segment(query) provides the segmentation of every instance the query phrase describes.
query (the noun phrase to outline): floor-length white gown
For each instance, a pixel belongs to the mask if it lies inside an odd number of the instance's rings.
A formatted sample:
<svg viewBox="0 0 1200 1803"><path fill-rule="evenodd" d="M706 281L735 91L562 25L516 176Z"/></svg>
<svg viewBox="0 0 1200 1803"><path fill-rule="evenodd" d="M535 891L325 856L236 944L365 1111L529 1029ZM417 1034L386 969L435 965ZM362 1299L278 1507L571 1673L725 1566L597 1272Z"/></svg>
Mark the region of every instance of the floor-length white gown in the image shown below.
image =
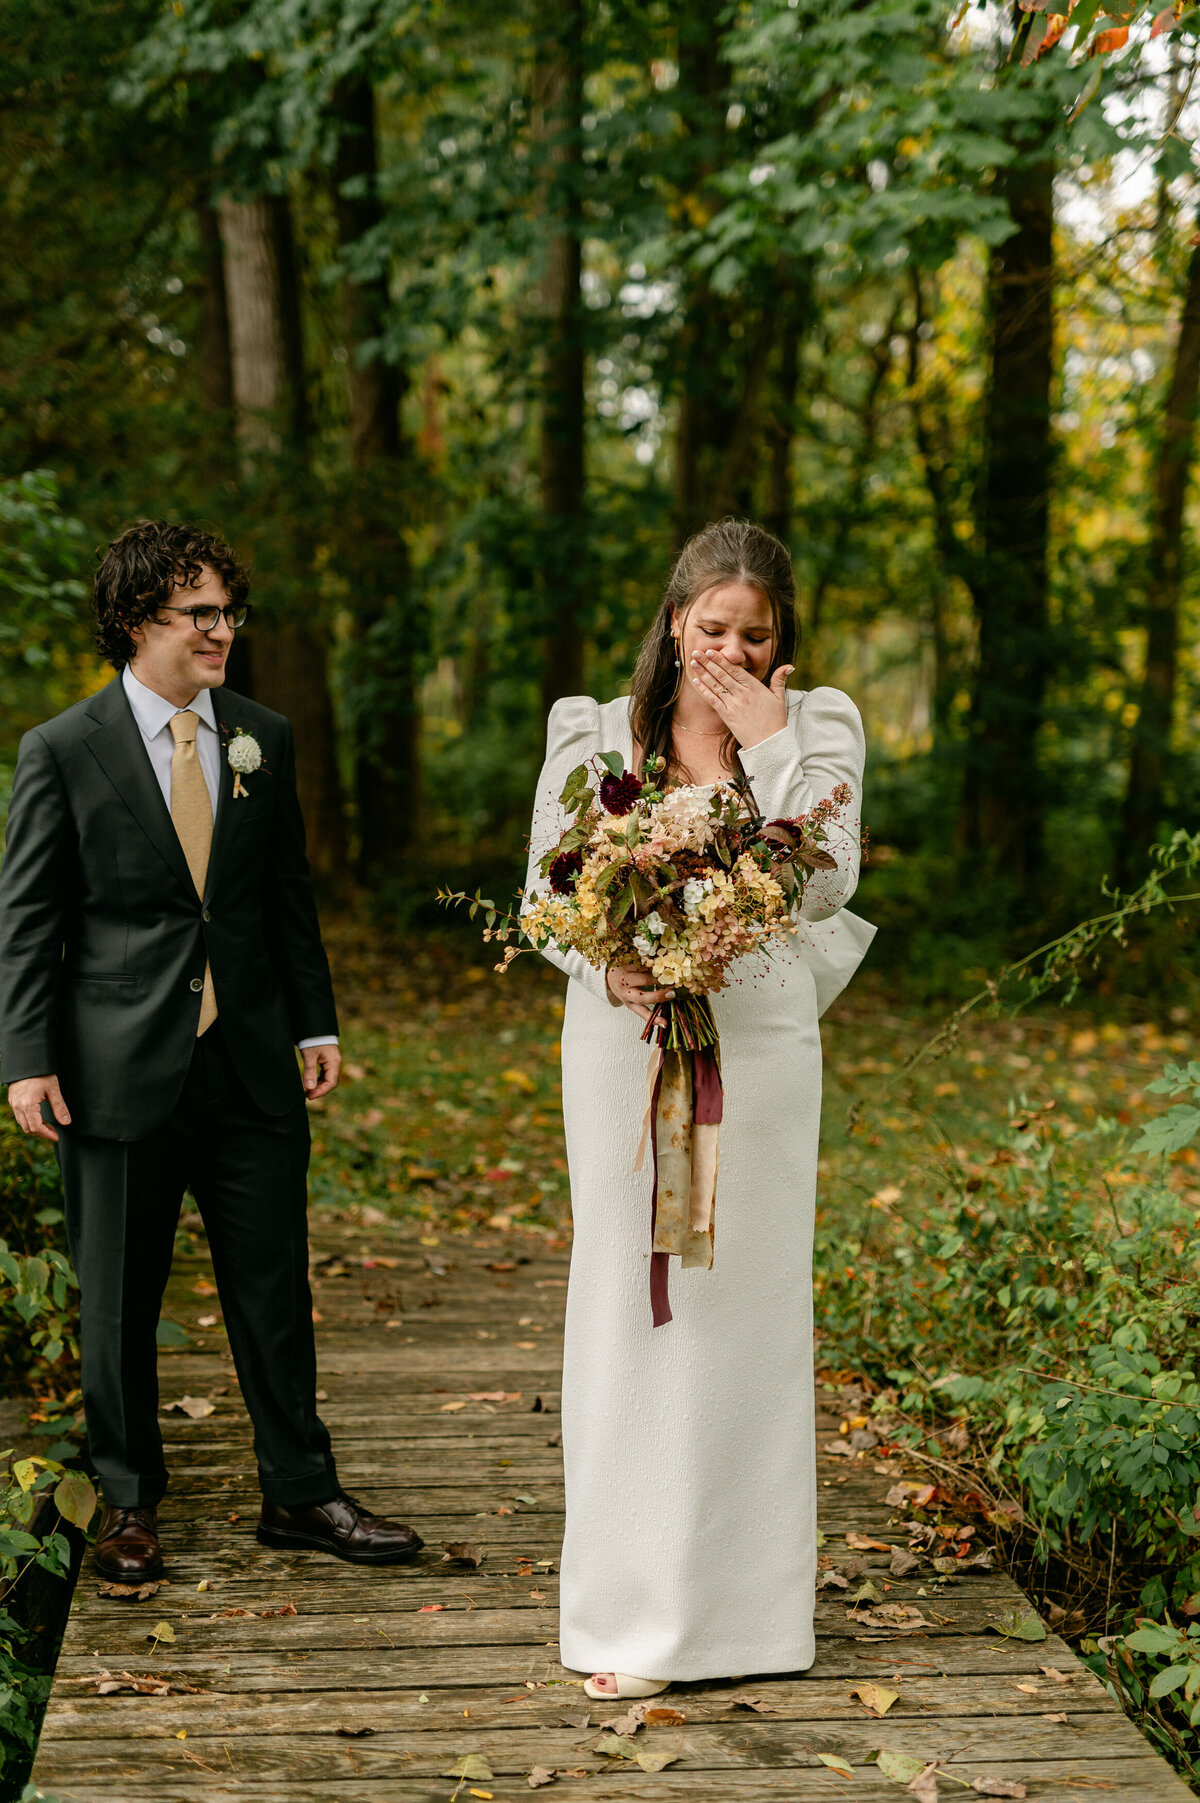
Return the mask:
<svg viewBox="0 0 1200 1803"><path fill-rule="evenodd" d="M811 1257L821 1080L818 993L830 978L802 931L782 952L741 960L715 998L725 1092L712 1271L669 1265L673 1321L653 1329L649 1297L651 1172L635 1173L649 1052L632 1011L609 1003L603 976L575 953L547 955L570 976L562 1042L563 1098L574 1227L566 1316L562 1408L567 1521L561 1561L560 1657L567 1668L679 1680L806 1669L815 1657L816 1488L813 1407ZM788 695L788 725L741 758L765 817L795 817L844 781L854 790L853 830L830 839L840 868L809 883L803 913L813 921L834 915L855 889L864 740L857 709L844 693L824 688ZM572 697L555 704L535 807L528 888L545 887L535 864L565 824L557 800L569 771L598 751L617 750L632 761L629 702ZM870 931L858 921L850 950L842 949L834 991L857 962Z"/></svg>

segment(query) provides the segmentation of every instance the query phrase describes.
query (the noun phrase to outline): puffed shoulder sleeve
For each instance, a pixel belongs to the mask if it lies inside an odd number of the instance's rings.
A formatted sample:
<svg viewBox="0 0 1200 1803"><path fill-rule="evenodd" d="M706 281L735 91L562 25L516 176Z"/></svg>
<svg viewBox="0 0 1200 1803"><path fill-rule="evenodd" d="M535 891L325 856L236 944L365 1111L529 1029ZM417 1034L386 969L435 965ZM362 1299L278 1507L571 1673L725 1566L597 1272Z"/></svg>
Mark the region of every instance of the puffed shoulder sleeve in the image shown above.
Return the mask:
<svg viewBox="0 0 1200 1803"><path fill-rule="evenodd" d="M536 789L530 835L525 894L544 889L546 881L538 869L541 858L558 840L566 826L566 817L558 799L572 770L600 750L600 705L588 695L562 698L553 705L548 719L546 754ZM609 999L604 972L593 967L577 951L562 951L550 945L542 955L599 1000Z"/></svg>
<svg viewBox="0 0 1200 1803"><path fill-rule="evenodd" d="M837 870L813 873L805 887L801 917L816 921L833 915L851 899L859 876L862 791L866 743L858 709L847 694L827 686L803 693L790 707L787 724L771 737L739 754L761 813L768 818L795 818L829 796L840 783L848 786L852 796L839 821L827 829L827 848L837 860Z"/></svg>

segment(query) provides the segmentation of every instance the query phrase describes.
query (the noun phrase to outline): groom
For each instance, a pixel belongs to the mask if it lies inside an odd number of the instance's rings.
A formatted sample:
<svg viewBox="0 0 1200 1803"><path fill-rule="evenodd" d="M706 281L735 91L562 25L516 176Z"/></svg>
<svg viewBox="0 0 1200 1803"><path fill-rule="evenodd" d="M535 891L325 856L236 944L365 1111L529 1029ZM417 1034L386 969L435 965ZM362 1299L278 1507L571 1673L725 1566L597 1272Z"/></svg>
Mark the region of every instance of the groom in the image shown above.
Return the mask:
<svg viewBox="0 0 1200 1803"><path fill-rule="evenodd" d="M328 1434L315 1409L316 1368L307 1262L306 1185L309 1136L305 1104L335 1088L340 1065L333 994L310 885L289 721L222 687L233 633L247 619L248 576L226 544L203 532L164 521L140 521L111 544L94 581L98 644L119 673L105 689L27 734L20 747L0 883L0 1076L23 1131L56 1142L63 1178L68 1239L81 1291L82 1380L89 1446L105 1499L95 1561L105 1579L134 1583L162 1574L156 1510L168 1482L157 1418L156 1330L183 1191L190 1187L205 1223L229 1342L252 1425L263 1503L258 1539L271 1547L314 1548L360 1563L411 1560L424 1544L412 1528L375 1516L340 1490Z"/></svg>

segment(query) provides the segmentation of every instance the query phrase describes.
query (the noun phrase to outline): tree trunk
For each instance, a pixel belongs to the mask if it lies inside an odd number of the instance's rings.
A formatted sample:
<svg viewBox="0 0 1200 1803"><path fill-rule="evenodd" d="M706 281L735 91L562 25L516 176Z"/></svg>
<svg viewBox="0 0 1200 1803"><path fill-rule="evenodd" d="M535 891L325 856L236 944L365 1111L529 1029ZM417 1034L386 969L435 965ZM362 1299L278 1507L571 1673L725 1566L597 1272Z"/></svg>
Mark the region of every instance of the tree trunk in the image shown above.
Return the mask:
<svg viewBox="0 0 1200 1803"><path fill-rule="evenodd" d="M542 698L545 713L561 695L579 692L583 683L584 605L587 589L586 572L584 358L581 276L582 197L580 188L583 81L583 0L542 0L538 19L539 37L533 80L533 133L542 157L541 196L546 242L540 301L545 332L539 458L542 523L542 561L545 629Z"/></svg>
<svg viewBox="0 0 1200 1803"><path fill-rule="evenodd" d="M327 633L315 619L310 547L304 526L307 410L305 405L299 300L287 197L259 196L244 202L225 195L219 205L232 355L233 389L243 485L264 520L276 520L287 541L289 570L273 572L275 585L289 594L287 604L273 606L268 600L255 627L250 658L256 698L290 717L294 727L298 786L308 832L310 861L317 880L340 883L345 869L345 831L337 766L334 718L329 686Z"/></svg>
<svg viewBox="0 0 1200 1803"><path fill-rule="evenodd" d="M197 199L195 209L200 250L201 306L200 338L201 358L201 401L206 424L199 462L206 489L227 501L236 490L237 460L234 432L233 380L224 257L217 211L204 192ZM250 641L243 632L235 636L227 658L226 679L230 687L242 695L254 696Z"/></svg>
<svg viewBox="0 0 1200 1803"><path fill-rule="evenodd" d="M677 542L682 543L712 517L714 492L719 476L720 453L730 429L730 365L735 359L734 325L740 325L731 302L713 293L701 276L685 277L683 303L684 315L679 344L679 392L675 438L674 491ZM679 72L678 101L691 158L687 196L693 216L704 216L720 203L709 191L710 181L720 162L729 71L721 53L724 0L681 0L676 9Z"/></svg>
<svg viewBox="0 0 1200 1803"><path fill-rule="evenodd" d="M785 324L779 348L775 395L768 427L768 492L766 526L783 544L788 545L791 531L793 503L791 461L796 429L796 395L799 367L800 325L798 318Z"/></svg>
<svg viewBox="0 0 1200 1803"><path fill-rule="evenodd" d="M1198 395L1200 391L1200 246L1190 256L1174 360L1168 386L1161 437L1154 468L1152 529L1147 557L1145 605L1146 655L1123 814L1120 866L1126 875L1144 863L1146 849L1156 839L1164 811L1177 678L1184 510L1193 459Z"/></svg>
<svg viewBox="0 0 1200 1803"><path fill-rule="evenodd" d="M969 558L958 537L946 456L949 435L946 422L935 415L922 385L920 351L921 329L926 317L924 286L920 270L912 268L913 317L908 342L908 391L914 439L930 502L933 534L940 567L929 574L929 621L934 663L931 704L934 744L941 745L949 736L952 706L958 681L948 622L949 585L957 577L973 597Z"/></svg>
<svg viewBox="0 0 1200 1803"><path fill-rule="evenodd" d="M991 255L988 282L990 362L984 426L985 458L978 512L979 555L974 585L979 637L959 827L960 849L1025 888L1041 864L1043 805L1037 751L1049 666L1046 601L1048 508L1052 468L1050 406L1053 365L1053 164L1036 146L998 176L1017 231Z"/></svg>
<svg viewBox="0 0 1200 1803"><path fill-rule="evenodd" d="M406 384L402 371L375 351L364 358L364 348L379 341L386 327L390 297L385 273L357 281L344 276L341 287L343 325L348 353L347 390L351 462L354 474L343 519L341 558L353 591L355 650L351 679L354 738L354 780L359 832L358 874L368 884L395 870L414 839L419 803L419 730L411 573L407 548L399 523L404 518L402 489L406 451L400 412ZM345 80L334 93L339 129L333 196L341 254L345 260L380 221L374 91L369 79L362 75Z"/></svg>

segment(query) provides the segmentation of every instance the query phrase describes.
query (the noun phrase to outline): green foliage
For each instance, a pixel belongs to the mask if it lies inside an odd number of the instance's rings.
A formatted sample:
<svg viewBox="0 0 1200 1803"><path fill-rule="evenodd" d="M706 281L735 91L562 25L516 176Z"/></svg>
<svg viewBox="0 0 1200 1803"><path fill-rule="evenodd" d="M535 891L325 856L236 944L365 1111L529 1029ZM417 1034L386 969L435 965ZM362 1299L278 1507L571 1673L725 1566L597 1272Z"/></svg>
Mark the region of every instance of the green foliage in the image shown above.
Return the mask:
<svg viewBox="0 0 1200 1803"><path fill-rule="evenodd" d="M12 729L36 722L50 695L73 699L81 659L87 654L86 589L81 577L87 561L86 531L81 522L62 512L57 479L51 471L37 470L0 483L0 716L5 720L0 755L10 757L15 749Z"/></svg>

